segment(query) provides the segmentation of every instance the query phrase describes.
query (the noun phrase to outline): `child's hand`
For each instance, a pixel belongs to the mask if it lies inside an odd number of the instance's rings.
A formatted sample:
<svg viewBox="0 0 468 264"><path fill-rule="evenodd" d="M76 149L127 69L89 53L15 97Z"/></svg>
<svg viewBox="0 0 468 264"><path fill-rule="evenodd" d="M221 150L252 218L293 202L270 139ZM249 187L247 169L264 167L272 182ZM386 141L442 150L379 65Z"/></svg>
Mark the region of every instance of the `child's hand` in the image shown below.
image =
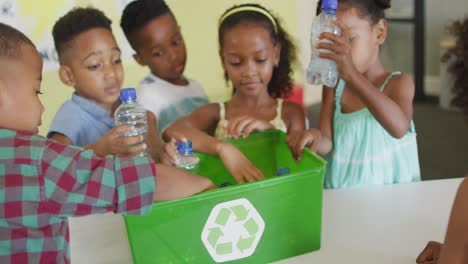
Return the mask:
<svg viewBox="0 0 468 264"><path fill-rule="evenodd" d="M328 40L333 43L321 42L315 47L318 49L323 49L328 50L333 52L330 53L321 53L318 55L320 58L329 59L336 62L338 71L340 77L346 81L348 81L354 74L359 73L354 65L352 57L352 50L350 40L350 36L349 29L340 22L339 21L335 24L341 29L341 34L338 36L332 33L326 32L322 33L319 37L320 40Z"/></svg>
<svg viewBox="0 0 468 264"><path fill-rule="evenodd" d="M237 148L230 144L223 142L218 152L219 156L227 169L239 184L246 182L244 181L251 182L258 180L264 179L263 173L250 162Z"/></svg>
<svg viewBox="0 0 468 264"><path fill-rule="evenodd" d="M260 120L249 116L241 116L239 117L233 118L229 120L228 125L226 131L229 137L237 139L241 136L245 138L249 136L253 132L259 132L275 128L270 122L264 120Z"/></svg>
<svg viewBox="0 0 468 264"><path fill-rule="evenodd" d="M160 154L161 159L160 157L161 162L167 165L172 165L177 163L178 162L177 157L177 143L178 141L182 141L184 142L188 140L183 136L181 135L175 135L177 136L171 138L169 142L165 143L163 148Z"/></svg>
<svg viewBox="0 0 468 264"><path fill-rule="evenodd" d="M134 127L126 125L121 125L113 128L99 140L84 147L87 149L92 149L98 154L103 156L111 154L112 155L131 155L139 152L145 150L148 146L144 143L144 139L142 135L127 137L121 135L134 129Z"/></svg>
<svg viewBox="0 0 468 264"><path fill-rule="evenodd" d="M443 244L434 241L430 241L419 255L415 261L419 264L436 264L439 258L440 254Z"/></svg>
<svg viewBox="0 0 468 264"><path fill-rule="evenodd" d="M321 133L319 129L313 128L308 130L302 131L291 131L288 135L286 141L292 152L293 156L296 161L300 161L303 149L307 145L312 151L317 152L318 147L321 139Z"/></svg>
<svg viewBox="0 0 468 264"><path fill-rule="evenodd" d="M210 181L212 180L209 180L210 184L206 187L204 191L213 190L218 189L218 187L212 182Z"/></svg>

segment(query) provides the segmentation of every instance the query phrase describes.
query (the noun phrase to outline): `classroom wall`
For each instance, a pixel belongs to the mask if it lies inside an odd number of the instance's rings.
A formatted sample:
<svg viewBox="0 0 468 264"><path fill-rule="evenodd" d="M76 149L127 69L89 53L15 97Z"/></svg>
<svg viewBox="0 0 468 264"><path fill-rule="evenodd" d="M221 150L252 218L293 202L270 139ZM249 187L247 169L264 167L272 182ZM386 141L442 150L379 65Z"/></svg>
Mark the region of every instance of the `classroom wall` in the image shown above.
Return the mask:
<svg viewBox="0 0 468 264"><path fill-rule="evenodd" d="M129 0L44 0L40 1L22 0L0 0L0 21L10 24L27 34L36 44L44 59L44 69L42 86L44 93L41 98L46 108L44 115L40 133L45 135L55 113L61 104L70 97L73 89L62 84L59 79L57 72L58 66L51 34L52 26L57 19L75 6L93 6L104 11L106 15L113 20L113 32L123 52L123 60L125 72L124 87L134 87L142 77L148 73L147 69L137 65L131 57L132 51L125 39L119 25L121 12ZM214 100L229 96L230 92L224 81L222 70L218 55L217 32L217 19L226 9L236 3L243 3L247 1L235 0L166 0L176 16L181 27L187 45L188 57L186 75L201 82L210 98ZM304 84L304 68L308 59L308 34L310 27L311 14L315 13L315 4L317 0L298 0L294 1L274 0L255 0L247 2L259 3L270 9L282 19L283 25L296 41L301 49L301 63L296 67L295 74L296 83ZM193 10L202 10L197 13ZM306 96L311 95L306 92Z"/></svg>

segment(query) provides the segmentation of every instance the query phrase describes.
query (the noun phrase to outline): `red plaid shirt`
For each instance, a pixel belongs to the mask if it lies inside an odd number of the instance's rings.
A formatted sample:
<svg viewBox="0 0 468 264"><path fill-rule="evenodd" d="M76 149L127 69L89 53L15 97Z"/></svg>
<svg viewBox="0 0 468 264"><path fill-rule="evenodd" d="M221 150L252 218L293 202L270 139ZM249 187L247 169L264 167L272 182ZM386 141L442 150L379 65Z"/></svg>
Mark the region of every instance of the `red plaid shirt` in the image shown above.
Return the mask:
<svg viewBox="0 0 468 264"><path fill-rule="evenodd" d="M101 157L93 154L93 151L65 145L29 133L0 129L0 263L69 263L69 230L67 217L102 213L111 211L124 214L145 214L151 210L155 188L155 166L150 158L129 158L111 156Z"/></svg>

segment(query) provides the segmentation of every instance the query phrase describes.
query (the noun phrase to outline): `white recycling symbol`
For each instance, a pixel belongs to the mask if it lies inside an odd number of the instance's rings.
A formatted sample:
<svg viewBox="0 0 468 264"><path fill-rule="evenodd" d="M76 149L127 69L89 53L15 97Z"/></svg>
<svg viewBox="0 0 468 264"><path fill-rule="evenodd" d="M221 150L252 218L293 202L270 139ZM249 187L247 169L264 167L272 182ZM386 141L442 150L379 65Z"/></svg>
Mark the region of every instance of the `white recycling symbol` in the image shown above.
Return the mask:
<svg viewBox="0 0 468 264"><path fill-rule="evenodd" d="M265 229L265 224L261 216L250 202L244 198L234 200L218 204L212 210L204 226L201 236L201 238L207 250L213 259L217 263L245 258L251 256L255 251Z"/></svg>

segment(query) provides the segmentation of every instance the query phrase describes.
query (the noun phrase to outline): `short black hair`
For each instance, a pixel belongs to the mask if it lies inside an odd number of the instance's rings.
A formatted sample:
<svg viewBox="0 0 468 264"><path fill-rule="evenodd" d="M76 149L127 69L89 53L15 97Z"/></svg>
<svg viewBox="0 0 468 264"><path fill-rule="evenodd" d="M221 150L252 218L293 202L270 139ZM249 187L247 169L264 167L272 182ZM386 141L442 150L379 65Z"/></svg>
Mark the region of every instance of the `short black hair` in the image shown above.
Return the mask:
<svg viewBox="0 0 468 264"><path fill-rule="evenodd" d="M149 23L152 19L159 17L168 13L172 14L170 9L164 0L135 0L137 1L130 2L125 8L122 15L120 25L128 41L134 50L137 51L133 34L139 29L143 27Z"/></svg>
<svg viewBox="0 0 468 264"><path fill-rule="evenodd" d="M0 58L16 58L20 56L20 48L21 44L28 44L34 47L36 46L33 43L28 37L18 30L10 26L0 22Z"/></svg>
<svg viewBox="0 0 468 264"><path fill-rule="evenodd" d="M225 11L221 18L226 17L219 23L218 38L220 48L223 49L223 39L226 31L242 24L248 24L259 25L265 28L269 33L273 44L281 44L281 51L279 64L274 67L272 76L270 81L268 84L268 94L274 98L286 97L290 95L294 86L292 77L293 71L293 66L297 61L296 47L292 41L291 38L284 28L280 24L281 21L268 10L259 4L244 4L240 5L236 5ZM251 7L260 9L269 14L273 20L271 21L266 15L256 11L246 10L239 11L225 17L225 15L235 9L236 9L245 7ZM226 81L229 79L227 73L225 70L224 75ZM276 31L273 22L276 24Z"/></svg>
<svg viewBox="0 0 468 264"><path fill-rule="evenodd" d="M353 6L357 7L360 13L361 17L365 17L368 18L372 25L377 24L381 19L385 19L385 10L391 7L390 0L338 0L338 2L348 3ZM321 11L322 0L318 1L316 14L317 12L317 16Z"/></svg>
<svg viewBox="0 0 468 264"><path fill-rule="evenodd" d="M103 28L112 32L111 26L112 22L109 18L107 18L103 12L97 9L90 7L84 8L80 7L78 8L74 8L62 17L58 19L53 28L52 35L53 33L54 42L57 53L60 59L63 52L74 38L80 34L94 28Z"/></svg>

